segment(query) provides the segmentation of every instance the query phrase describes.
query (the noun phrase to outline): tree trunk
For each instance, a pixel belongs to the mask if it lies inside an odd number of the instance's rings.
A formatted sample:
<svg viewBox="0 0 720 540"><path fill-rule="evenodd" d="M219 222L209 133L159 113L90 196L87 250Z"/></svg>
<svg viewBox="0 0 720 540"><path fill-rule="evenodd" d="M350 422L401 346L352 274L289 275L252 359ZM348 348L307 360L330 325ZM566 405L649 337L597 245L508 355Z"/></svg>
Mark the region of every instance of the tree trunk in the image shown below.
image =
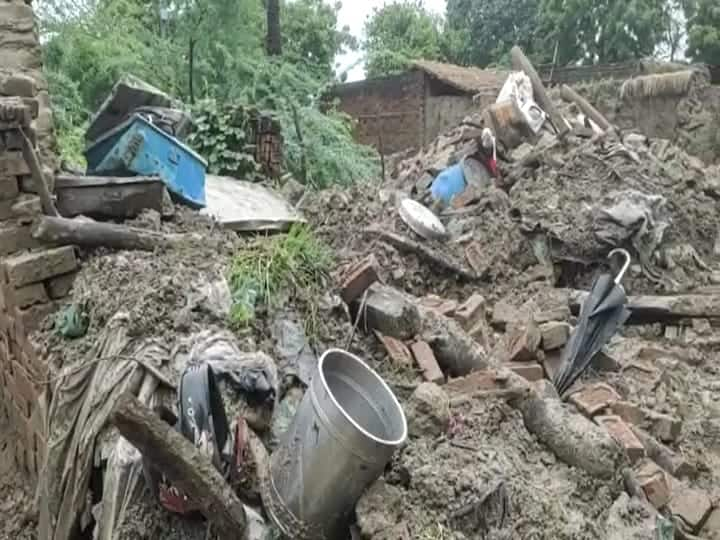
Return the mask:
<svg viewBox="0 0 720 540"><path fill-rule="evenodd" d="M156 248L170 246L189 237L179 235L173 236L161 233L112 224L96 222L88 219L70 219L58 217L42 217L36 224L33 231L33 237L48 243L58 245L78 245L91 248L100 247L107 247L112 249L152 251Z"/></svg>
<svg viewBox="0 0 720 540"><path fill-rule="evenodd" d="M282 54L282 41L280 19L280 0L266 0L267 30L267 42L266 40L267 54L270 56L278 56Z"/></svg>
<svg viewBox="0 0 720 540"><path fill-rule="evenodd" d="M194 86L194 66L195 44L195 39L190 37L189 46L189 57L188 74L189 96L190 104L193 105L195 104Z"/></svg>

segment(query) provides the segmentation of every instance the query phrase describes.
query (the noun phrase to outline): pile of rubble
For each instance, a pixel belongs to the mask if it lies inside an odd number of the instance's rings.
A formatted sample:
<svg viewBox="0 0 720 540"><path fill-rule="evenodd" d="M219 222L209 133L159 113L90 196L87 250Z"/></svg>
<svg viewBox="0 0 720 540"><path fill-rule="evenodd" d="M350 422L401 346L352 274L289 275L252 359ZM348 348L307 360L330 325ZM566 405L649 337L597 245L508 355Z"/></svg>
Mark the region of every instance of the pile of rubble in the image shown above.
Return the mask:
<svg viewBox="0 0 720 540"><path fill-rule="evenodd" d="M304 194L297 204L315 231L336 253L335 286L314 301L323 323L310 341L292 294L276 312L261 313L256 324L239 330L227 324L232 298L224 277L247 240L190 211L177 209L165 216L150 210L132 222L134 234L159 243L131 250L80 250L80 269L63 309L89 316L88 327L73 341L58 334L56 318L46 318L34 337L49 365L53 407L48 411L47 460L39 494L39 516L26 508L28 497L10 500L12 513L23 516L4 525L7 535L20 536L37 525L56 540L66 540L77 527L95 538L207 538L208 524L168 513L167 506L186 504L161 482L143 490L142 458L164 467L147 440L142 457L112 426L127 430L129 392L150 408L175 414L180 378L195 361L233 358L236 370L248 370L264 382L269 399L255 406L230 376L221 385L233 436L235 474L230 474L232 491L214 470L186 468L192 489L207 489L201 510L231 508L241 500L255 538L267 538L272 520L261 493L266 449L275 450L308 385L307 369L326 348L341 347L367 361L395 391L407 416L409 436L383 474L358 501L352 521L352 537L376 540L451 538L609 539L720 538L720 369L713 362L720 312L720 250L716 249L719 173L668 142L573 121L562 136L548 127L532 135L483 111L399 164L387 184ZM609 250L627 248L634 261L624 281L631 311L627 326L594 358L589 371L561 397L553 383L594 275L606 268ZM443 240L429 240L413 232L397 210L406 197L422 198L440 171L462 162L468 187L439 217L448 233ZM482 168L482 132L491 122L497 137L498 178ZM169 470L187 466L180 442L162 450L178 457ZM206 516L215 527L228 523L221 510Z"/></svg>

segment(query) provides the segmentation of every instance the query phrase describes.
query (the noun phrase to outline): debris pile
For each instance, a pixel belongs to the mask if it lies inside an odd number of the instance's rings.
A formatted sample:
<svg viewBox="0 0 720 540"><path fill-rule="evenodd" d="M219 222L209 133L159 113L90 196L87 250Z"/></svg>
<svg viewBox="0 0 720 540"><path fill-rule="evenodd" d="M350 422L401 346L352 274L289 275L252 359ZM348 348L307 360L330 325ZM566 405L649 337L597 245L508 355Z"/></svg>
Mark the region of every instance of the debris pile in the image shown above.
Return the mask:
<svg viewBox="0 0 720 540"><path fill-rule="evenodd" d="M533 68L525 66L534 97L515 103L527 88L526 77L516 77L516 96L468 119L416 155L400 161L387 184L299 194L297 208L334 253L336 267L318 272L319 290L296 283L262 307L254 295L252 324L230 325L233 303L244 302L226 282L238 254L267 239L243 237L184 207L168 212L146 210L122 227L136 242L119 246L82 244L79 272L59 318L47 318L33 337L48 360L51 402L46 417L48 457L39 492L39 515L6 526L15 537L37 523L49 539L68 540L77 529L94 538L226 538L241 530L259 540L301 517L299 538L312 537L324 509L298 517L281 496L294 492L296 501L319 487L316 502L341 486L324 481L345 477L340 465L348 444L360 453L378 445L368 460L381 478L365 489L369 466L358 467L343 495L364 492L356 503L337 497L332 527L348 528L337 516L350 507L351 538L384 539L469 538L680 538L720 536L719 368L713 362L720 316L718 229L718 173L668 142L623 132L592 113L592 105L565 91L588 118L557 125L563 110L537 89ZM351 424L314 426L306 411L339 406L322 397L335 390L375 439L332 445ZM452 165L465 183L433 212L419 202L433 198L432 183ZM634 262L627 268L610 268L609 252L625 249ZM580 341L586 354L566 378L571 349ZM58 332L64 321L84 315L83 332ZM608 292L597 304L598 272L608 270ZM273 464L304 471L269 479ZM389 386L380 385L354 357L366 361ZM319 476L326 465L326 476L292 481L309 467ZM391 411L389 391L397 396L405 416ZM521 127L530 118L543 120L541 128ZM612 311L603 328L593 317ZM194 521L186 514L194 510L208 519Z"/></svg>

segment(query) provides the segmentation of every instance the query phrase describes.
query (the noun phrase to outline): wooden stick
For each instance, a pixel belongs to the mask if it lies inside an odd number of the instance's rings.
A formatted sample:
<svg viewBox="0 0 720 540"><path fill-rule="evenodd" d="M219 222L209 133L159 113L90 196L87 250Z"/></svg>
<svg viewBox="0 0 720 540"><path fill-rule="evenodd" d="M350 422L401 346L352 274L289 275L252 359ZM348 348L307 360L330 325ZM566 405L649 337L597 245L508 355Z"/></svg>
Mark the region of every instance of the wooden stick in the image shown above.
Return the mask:
<svg viewBox="0 0 720 540"><path fill-rule="evenodd" d="M119 400L111 420L123 436L190 498L199 505L204 516L215 525L223 539L242 539L247 525L247 518L243 505L231 488L207 458L198 452L190 442L131 395L125 395Z"/></svg>
<svg viewBox="0 0 720 540"><path fill-rule="evenodd" d="M573 89L567 85L563 85L561 88L561 96L563 100L575 103L585 115L598 125L603 131L608 131L612 129L612 126L606 118L593 106L584 98Z"/></svg>
<svg viewBox="0 0 720 540"><path fill-rule="evenodd" d="M363 234L377 236L384 241L401 251L414 254L427 261L453 273L462 278L471 281L476 281L480 278L477 274L469 269L465 268L434 250L425 246L406 237L390 232L371 227L365 230Z"/></svg>
<svg viewBox="0 0 720 540"><path fill-rule="evenodd" d="M524 71L528 76L532 84L535 99L540 106L547 112L561 139L565 137L569 131L569 129L562 116L556 108L548 95L540 77L532 64L519 47L515 46L511 51L512 66L519 71Z"/></svg>
<svg viewBox="0 0 720 540"><path fill-rule="evenodd" d="M55 217L60 216L53 202L47 183L45 179L36 153L30 140L21 127L20 132L22 140L22 151L23 157L29 166L34 184L40 198L43 210L46 215Z"/></svg>
<svg viewBox="0 0 720 540"><path fill-rule="evenodd" d="M720 319L720 295L714 294L685 294L673 296L628 296L628 307L632 313L628 323L635 324L650 324L658 322L670 322L682 319L704 318L709 319ZM582 303L587 297L589 293L585 291L570 290L570 306L572 311L578 312Z"/></svg>
<svg viewBox="0 0 720 540"><path fill-rule="evenodd" d="M106 247L114 249L152 251L159 247L166 247L188 238L180 235L173 236L146 230L106 223L102 223L87 219L71 219L59 217L42 217L36 222L33 232L33 237L51 244L64 245L79 245L87 247Z"/></svg>

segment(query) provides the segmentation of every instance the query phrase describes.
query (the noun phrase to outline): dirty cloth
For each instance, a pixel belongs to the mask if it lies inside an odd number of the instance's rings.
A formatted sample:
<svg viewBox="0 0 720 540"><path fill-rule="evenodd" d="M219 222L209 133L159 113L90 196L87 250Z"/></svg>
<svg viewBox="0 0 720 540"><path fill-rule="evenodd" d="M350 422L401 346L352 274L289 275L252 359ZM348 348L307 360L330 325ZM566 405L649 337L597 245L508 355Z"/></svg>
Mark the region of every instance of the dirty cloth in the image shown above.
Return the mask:
<svg viewBox="0 0 720 540"><path fill-rule="evenodd" d="M630 241L640 257L641 264L646 267L650 265L652 256L661 244L663 240L665 232L670 225L670 219L666 206L667 202L664 197L657 195L649 195L635 190L613 191L603 200L602 205L598 208L595 223L595 236L601 242L611 247L618 247Z"/></svg>
<svg viewBox="0 0 720 540"><path fill-rule="evenodd" d="M116 402L125 393L137 394L147 373L141 362L158 369L165 354L164 349L151 341L135 342L127 335L131 322L128 313L118 313L111 319L83 364L66 367L55 387L47 421L48 450L44 472L38 486L39 502L39 537L48 540L70 540L79 521L87 527L91 513L88 491L93 468L100 465L97 454L103 444L99 437L107 432L108 421ZM131 491L133 481L130 473L123 481ZM120 512L127 506L123 503L118 506L113 504L112 512ZM118 461L125 462L129 461L118 454ZM114 436L113 446L118 437Z"/></svg>
<svg viewBox="0 0 720 540"><path fill-rule="evenodd" d="M431 194L434 201L443 203L449 205L454 197L462 193L466 187L466 182L462 162L443 170L434 181L431 187Z"/></svg>

